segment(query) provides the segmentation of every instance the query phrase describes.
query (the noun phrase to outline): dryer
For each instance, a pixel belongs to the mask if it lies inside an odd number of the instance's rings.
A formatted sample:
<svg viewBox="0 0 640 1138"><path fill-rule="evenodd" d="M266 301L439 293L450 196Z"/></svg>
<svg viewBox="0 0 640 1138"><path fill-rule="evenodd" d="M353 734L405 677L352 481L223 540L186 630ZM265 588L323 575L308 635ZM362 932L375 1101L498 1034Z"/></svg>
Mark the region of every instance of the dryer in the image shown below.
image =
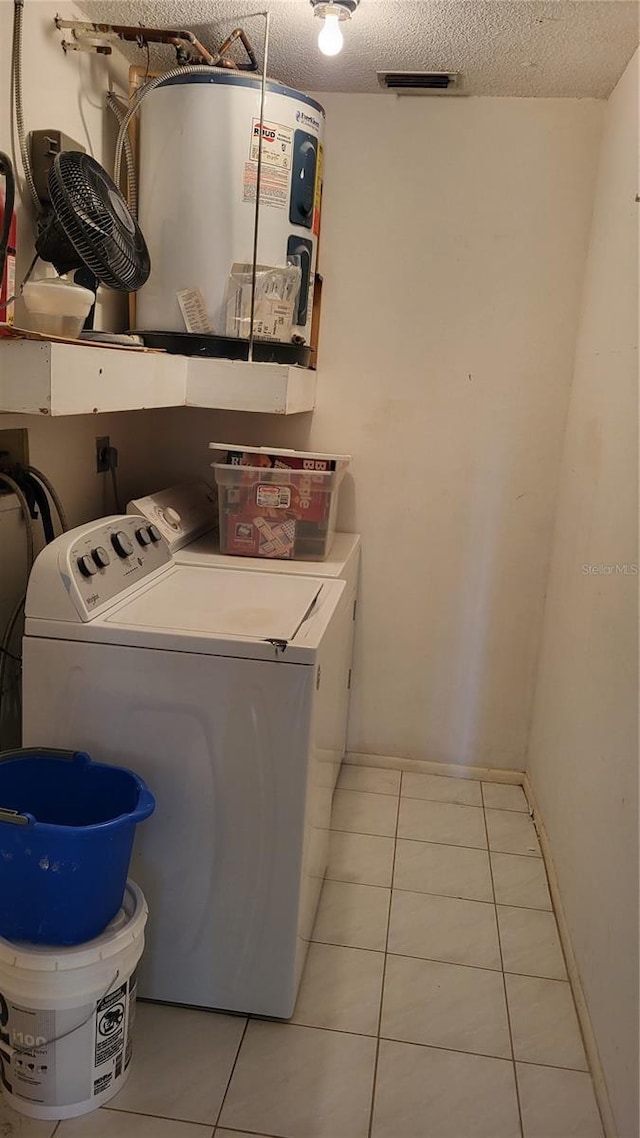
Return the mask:
<svg viewBox="0 0 640 1138"><path fill-rule="evenodd" d="M333 773L343 740L343 711L337 698L345 629L338 618L345 589L344 581L268 573L252 573L177 563L158 528L140 516L118 516L85 525L56 538L37 558L28 586L24 647L24 745L83 749L97 760L129 766L145 778L156 796L157 810L136 839L131 875L141 884L150 907L147 947L141 967L140 994L151 999L279 1017L292 1014L326 867Z"/></svg>
<svg viewBox="0 0 640 1138"><path fill-rule="evenodd" d="M175 561L183 564L281 575L326 578L345 581L339 619L343 627L340 673L343 678L336 691L336 697L340 702L344 729L340 757L333 774L335 784L346 748L349 702L352 679L353 651L359 580L361 538L358 534L336 533L329 556L323 561L283 560L224 555L219 552L216 491L205 480L193 479L131 501L126 505L127 512L143 516L160 530L170 546Z"/></svg>

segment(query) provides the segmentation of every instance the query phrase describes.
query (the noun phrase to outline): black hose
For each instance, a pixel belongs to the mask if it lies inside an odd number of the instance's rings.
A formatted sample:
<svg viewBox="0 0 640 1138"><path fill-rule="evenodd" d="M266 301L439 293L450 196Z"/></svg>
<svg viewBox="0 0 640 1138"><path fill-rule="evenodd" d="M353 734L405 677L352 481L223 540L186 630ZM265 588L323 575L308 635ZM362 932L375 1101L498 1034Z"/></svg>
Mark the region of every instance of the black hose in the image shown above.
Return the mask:
<svg viewBox="0 0 640 1138"><path fill-rule="evenodd" d="M38 509L39 511L46 545L55 539L55 534L48 497L45 488L35 477L22 467L18 467L15 473L16 479L23 490L31 507L32 518L36 519Z"/></svg>
<svg viewBox="0 0 640 1138"><path fill-rule="evenodd" d="M48 492L54 504L59 520L62 531L67 531L69 527L65 512L59 495L49 477L31 464L25 469L43 485Z"/></svg>
<svg viewBox="0 0 640 1138"><path fill-rule="evenodd" d="M0 283L3 278L9 244L9 238L15 199L15 177L12 162L7 154L0 150L0 174L5 178L5 189L4 212L2 231L0 235Z"/></svg>

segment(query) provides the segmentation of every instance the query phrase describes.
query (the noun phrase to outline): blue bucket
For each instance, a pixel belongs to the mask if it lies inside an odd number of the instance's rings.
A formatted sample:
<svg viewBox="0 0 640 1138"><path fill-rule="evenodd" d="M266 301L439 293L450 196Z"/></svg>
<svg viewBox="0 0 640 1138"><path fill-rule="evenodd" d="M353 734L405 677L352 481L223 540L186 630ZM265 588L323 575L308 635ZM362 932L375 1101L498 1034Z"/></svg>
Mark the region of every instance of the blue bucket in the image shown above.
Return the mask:
<svg viewBox="0 0 640 1138"><path fill-rule="evenodd" d="M43 749L28 749L0 754L0 935L8 940L57 945L75 945L99 936L121 907L128 873L136 825L154 812L155 800L143 781L134 772L118 767L92 762L86 753Z"/></svg>

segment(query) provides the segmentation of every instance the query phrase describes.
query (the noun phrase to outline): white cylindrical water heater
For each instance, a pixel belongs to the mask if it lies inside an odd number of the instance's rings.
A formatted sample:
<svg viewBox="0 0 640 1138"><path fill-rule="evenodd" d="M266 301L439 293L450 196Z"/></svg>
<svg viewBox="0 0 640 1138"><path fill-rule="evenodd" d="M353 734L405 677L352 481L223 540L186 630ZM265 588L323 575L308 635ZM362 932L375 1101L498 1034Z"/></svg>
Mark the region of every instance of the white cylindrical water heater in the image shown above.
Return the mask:
<svg viewBox="0 0 640 1138"><path fill-rule="evenodd" d="M185 333L185 326L177 297L179 290L200 288L215 334L225 336L227 286L233 263L252 263L260 115L260 76L214 69L210 72L174 77L151 92L141 105L139 221L148 245L152 264L149 280L137 295L137 329ZM271 80L267 80L262 131L262 161L257 264L284 267L291 256L301 257L302 281L292 331L309 343L322 188L322 146L325 112L316 100Z"/></svg>

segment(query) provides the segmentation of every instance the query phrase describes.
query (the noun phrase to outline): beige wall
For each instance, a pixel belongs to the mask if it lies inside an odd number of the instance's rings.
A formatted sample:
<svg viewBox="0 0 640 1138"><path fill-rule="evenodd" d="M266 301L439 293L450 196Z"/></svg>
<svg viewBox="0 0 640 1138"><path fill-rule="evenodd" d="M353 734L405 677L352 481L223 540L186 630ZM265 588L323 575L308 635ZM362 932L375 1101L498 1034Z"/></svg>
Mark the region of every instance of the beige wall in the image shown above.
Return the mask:
<svg viewBox="0 0 640 1138"><path fill-rule="evenodd" d="M185 474L201 446L212 438L287 443L353 454L353 480L345 486L341 524L363 535L363 576L350 735L351 750L522 769L548 557L562 437L569 389L603 107L595 101L499 99L399 99L389 96L323 95L327 111L326 180L320 259L325 282L317 412L291 422L193 413L172 426L166 461L175 474Z"/></svg>
<svg viewBox="0 0 640 1138"><path fill-rule="evenodd" d="M321 262L327 278L320 397L310 436L315 447L345 449L354 453L354 489L344 519L363 533L363 592L350 744L355 750L499 767L522 768L563 425L571 371L579 290L582 277L602 108L594 101L491 99L433 100L368 96L328 98L327 187Z"/></svg>
<svg viewBox="0 0 640 1138"><path fill-rule="evenodd" d="M605 126L563 461L528 764L532 781L548 833L570 932L609 1089L620 1138L636 1138L638 1131L638 668L637 664L638 410L638 237L636 196L638 168L638 58L637 54L610 99ZM628 572L606 572L600 566L628 566Z"/></svg>

